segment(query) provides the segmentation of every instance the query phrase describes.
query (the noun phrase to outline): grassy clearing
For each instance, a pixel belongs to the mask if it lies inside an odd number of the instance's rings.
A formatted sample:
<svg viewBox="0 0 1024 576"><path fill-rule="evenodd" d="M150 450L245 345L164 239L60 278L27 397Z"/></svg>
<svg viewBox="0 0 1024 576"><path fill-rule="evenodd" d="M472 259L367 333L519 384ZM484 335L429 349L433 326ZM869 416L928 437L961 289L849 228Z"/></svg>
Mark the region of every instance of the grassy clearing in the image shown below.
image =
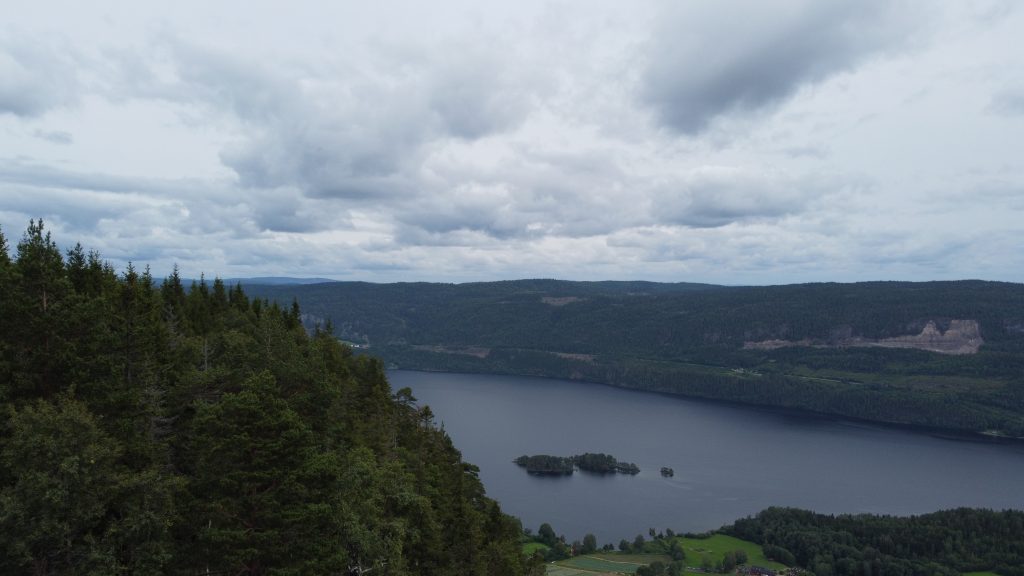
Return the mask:
<svg viewBox="0 0 1024 576"><path fill-rule="evenodd" d="M527 542L523 544L523 551L524 555L531 556L538 550L544 551L550 548L547 545L539 542Z"/></svg>
<svg viewBox="0 0 1024 576"><path fill-rule="evenodd" d="M686 553L685 561L688 567L701 567L703 559L706 555L713 565L723 559L726 553L737 550L744 550L748 557L747 564L778 569L784 568L784 565L767 559L763 554L761 547L757 544L721 534L716 534L706 539L697 539L681 537L677 538Z"/></svg>
<svg viewBox="0 0 1024 576"><path fill-rule="evenodd" d="M597 576L605 574L634 574L639 567L658 561L668 564L672 559L666 554L626 554L618 552L599 552L594 554L567 559L547 565L547 576ZM676 539L686 552L685 564L691 568L701 568L705 557L713 565L721 561L728 552L743 550L748 556L747 564L778 569L785 568L782 564L768 560L764 556L760 546L754 543L720 534L716 534L706 539L678 537ZM988 573L977 573L964 576L998 576Z"/></svg>
<svg viewBox="0 0 1024 576"><path fill-rule="evenodd" d="M997 379L950 375L907 375L884 370L877 373L845 371L836 369L813 369L806 366L796 366L790 371L789 375L812 379L819 379L868 384L879 384L902 388L927 391L945 391L949 392L968 391L997 391L1005 387L1005 383Z"/></svg>
<svg viewBox="0 0 1024 576"><path fill-rule="evenodd" d="M560 564L550 563L545 565L546 576L605 576L606 573L597 572L578 569L562 565Z"/></svg>
<svg viewBox="0 0 1024 576"><path fill-rule="evenodd" d="M580 556L560 562L561 564L575 568L595 572L612 573L610 572L633 574L641 566L648 564L654 560L646 561L631 561L626 559L624 554L621 558L617 555L603 555L606 557L590 556Z"/></svg>
<svg viewBox="0 0 1024 576"><path fill-rule="evenodd" d="M581 556L564 561L564 565L577 569L589 571L591 574L595 572L603 573L614 572L633 574L642 565L629 563L615 563L593 557Z"/></svg>
<svg viewBox="0 0 1024 576"><path fill-rule="evenodd" d="M608 561L622 563L628 563L640 565L646 565L656 561L667 563L672 560L669 556L661 554L635 554L613 553L597 553L592 555L593 557Z"/></svg>

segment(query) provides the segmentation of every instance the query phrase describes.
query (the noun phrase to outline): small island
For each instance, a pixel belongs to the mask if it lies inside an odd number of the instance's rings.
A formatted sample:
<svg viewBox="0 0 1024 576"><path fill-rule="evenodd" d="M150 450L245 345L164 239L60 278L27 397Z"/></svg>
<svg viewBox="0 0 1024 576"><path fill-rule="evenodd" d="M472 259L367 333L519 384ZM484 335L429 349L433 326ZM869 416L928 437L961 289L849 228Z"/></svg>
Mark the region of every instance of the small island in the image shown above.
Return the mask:
<svg viewBox="0 0 1024 576"><path fill-rule="evenodd" d="M601 453L586 453L567 457L544 455L520 456L513 461L518 465L527 469L527 473L542 475L570 475L578 468L584 471L596 473L620 473L632 475L638 474L640 470L635 463L620 462L613 456Z"/></svg>
<svg viewBox="0 0 1024 576"><path fill-rule="evenodd" d="M674 475L674 470L670 467L662 467L660 470L662 476L665 477L673 477Z"/></svg>

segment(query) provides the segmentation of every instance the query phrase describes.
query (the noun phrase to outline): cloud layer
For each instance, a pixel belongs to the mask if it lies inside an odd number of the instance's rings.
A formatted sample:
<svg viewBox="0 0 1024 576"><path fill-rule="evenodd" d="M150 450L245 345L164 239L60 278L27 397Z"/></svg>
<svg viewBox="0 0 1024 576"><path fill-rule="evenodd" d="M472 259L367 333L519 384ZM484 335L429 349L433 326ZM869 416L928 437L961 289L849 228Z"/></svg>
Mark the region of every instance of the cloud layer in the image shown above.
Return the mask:
<svg viewBox="0 0 1024 576"><path fill-rule="evenodd" d="M811 0L788 0L770 3L756 3L731 0L714 3L678 3L667 11L650 42L642 90L645 100L654 110L659 121L671 129L683 133L699 133L721 116L763 111L779 105L803 88L825 81L840 73L852 70L869 58L900 47L915 30L915 25L901 4L879 0L846 0L824 3Z"/></svg>
<svg viewBox="0 0 1024 576"><path fill-rule="evenodd" d="M517 277L628 278L746 283L893 278L921 279L975 277L1023 281L1024 161L1020 160L1024 60L1018 38L1024 19L1013 4L919 6L909 3L788 0L780 3L712 2L563 5L533 2L492 11L453 2L427 10L396 2L372 9L340 6L283 13L266 4L220 4L200 19L188 11L42 5L26 12L17 29L0 27L0 224L13 240L31 217L44 217L62 240L95 247L120 267L131 260L165 274L175 262L193 274L232 276L283 274L376 280L480 280Z"/></svg>

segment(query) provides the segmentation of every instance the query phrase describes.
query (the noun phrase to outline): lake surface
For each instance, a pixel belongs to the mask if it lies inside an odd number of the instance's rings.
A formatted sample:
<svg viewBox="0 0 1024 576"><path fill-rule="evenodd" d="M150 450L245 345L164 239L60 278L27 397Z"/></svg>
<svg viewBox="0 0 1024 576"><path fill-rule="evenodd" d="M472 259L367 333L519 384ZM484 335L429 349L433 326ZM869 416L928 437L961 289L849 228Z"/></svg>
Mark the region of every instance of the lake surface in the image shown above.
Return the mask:
<svg viewBox="0 0 1024 576"><path fill-rule="evenodd" d="M429 405L467 461L480 466L480 475L488 494L535 532L544 521L572 541L591 531L601 544L648 533L648 527L698 532L713 529L771 506L793 506L828 513L918 514L959 506L1024 509L1024 444L951 439L920 432L772 410L707 402L578 382L522 377L393 371L388 374L393 389L409 386L420 405ZM577 473L567 477L532 476L511 461L522 454L569 455L587 452L604 452L641 467L637 476ZM673 479L660 476L662 465L676 470Z"/></svg>

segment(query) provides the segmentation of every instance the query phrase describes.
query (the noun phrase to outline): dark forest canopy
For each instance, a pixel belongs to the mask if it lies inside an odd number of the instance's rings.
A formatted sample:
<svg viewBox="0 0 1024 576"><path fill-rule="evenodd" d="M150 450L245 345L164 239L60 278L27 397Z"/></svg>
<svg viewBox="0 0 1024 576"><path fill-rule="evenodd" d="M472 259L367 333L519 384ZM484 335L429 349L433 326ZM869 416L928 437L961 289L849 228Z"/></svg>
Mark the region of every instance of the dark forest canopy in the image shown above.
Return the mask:
<svg viewBox="0 0 1024 576"><path fill-rule="evenodd" d="M604 474L611 473L639 474L639 469L636 464L617 461L615 457L602 453L586 453L565 457L546 455L523 455L513 460L518 466L526 468L527 472L535 474L566 475L572 474L577 467L584 471Z"/></svg>
<svg viewBox="0 0 1024 576"><path fill-rule="evenodd" d="M310 320L331 318L336 335L401 368L529 375L576 379L666 393L799 409L875 421L1024 437L1024 284L979 281L829 283L758 287L733 287L678 283L523 280L464 284L335 282L305 286L250 286L253 293L286 304L297 298ZM959 332L961 336L942 343L949 351L977 351L958 355L897 346L900 341L937 331L944 338Z"/></svg>
<svg viewBox="0 0 1024 576"><path fill-rule="evenodd" d="M523 455L513 460L517 465L524 468L531 474L556 475L569 475L573 474L575 467L571 458L548 455Z"/></svg>
<svg viewBox="0 0 1024 576"><path fill-rule="evenodd" d="M185 286L176 272L160 283L132 266L119 275L96 254L76 246L63 255L40 222L33 222L12 251L0 233L0 490L0 574L345 574L372 568L380 574L439 575L517 575L527 570L519 545L521 526L486 497L475 467L464 462L446 434L435 426L428 408L418 407L408 390L390 391L380 360L357 356L327 333L302 329L299 308L256 300L218 280Z"/></svg>
<svg viewBox="0 0 1024 576"><path fill-rule="evenodd" d="M910 517L867 515L826 515L790 508L770 508L751 518L740 520L723 529L725 533L761 544L767 556L785 564L802 566L813 571L818 576L861 576L865 574L892 576L958 576L962 573L993 570L1005 576L1024 576L1024 511L996 511L972 509L957 509Z"/></svg>

